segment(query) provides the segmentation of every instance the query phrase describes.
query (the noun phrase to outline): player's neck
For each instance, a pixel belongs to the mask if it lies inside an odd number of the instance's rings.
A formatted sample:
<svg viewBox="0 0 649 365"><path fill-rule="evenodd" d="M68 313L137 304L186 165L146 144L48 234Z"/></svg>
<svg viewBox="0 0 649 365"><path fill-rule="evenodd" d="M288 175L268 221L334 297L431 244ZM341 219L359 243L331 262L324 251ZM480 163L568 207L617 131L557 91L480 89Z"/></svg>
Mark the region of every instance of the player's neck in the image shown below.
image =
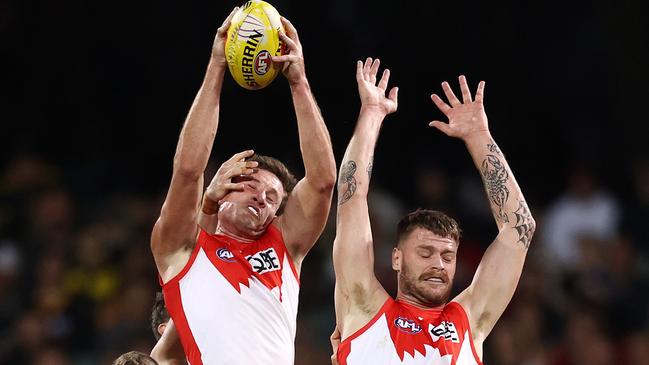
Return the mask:
<svg viewBox="0 0 649 365"><path fill-rule="evenodd" d="M217 226L215 233L229 237L238 241L248 243L256 241L261 235L254 235L234 229L228 227L219 223Z"/></svg>
<svg viewBox="0 0 649 365"><path fill-rule="evenodd" d="M443 309L446 303L439 305L435 306L424 302L420 300L414 296L410 294L405 293L400 290L398 290L396 298L397 301L410 305L423 310L439 310Z"/></svg>

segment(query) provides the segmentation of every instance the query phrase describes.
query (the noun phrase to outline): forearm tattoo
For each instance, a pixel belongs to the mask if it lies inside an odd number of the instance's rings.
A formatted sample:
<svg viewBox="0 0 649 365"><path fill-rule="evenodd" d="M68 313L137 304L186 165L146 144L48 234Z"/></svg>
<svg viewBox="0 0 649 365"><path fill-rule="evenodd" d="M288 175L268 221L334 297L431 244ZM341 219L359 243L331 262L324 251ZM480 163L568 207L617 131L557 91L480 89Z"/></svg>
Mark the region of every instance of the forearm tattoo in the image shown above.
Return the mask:
<svg viewBox="0 0 649 365"><path fill-rule="evenodd" d="M482 163L481 171L488 197L491 202L496 218L497 219L504 223L508 223L509 219L506 213L503 209L509 197L509 191L506 185L508 180L508 173L504 165L496 155L488 154Z"/></svg>
<svg viewBox="0 0 649 365"><path fill-rule="evenodd" d="M357 184L356 180L354 175L357 169L356 161L349 161L342 166L338 184L338 205L341 205L348 201L354 194L356 190Z"/></svg>
<svg viewBox="0 0 649 365"><path fill-rule="evenodd" d="M530 242L535 229L535 224L528 207L526 202L524 200L520 200L517 210L512 214L515 216L516 220L514 228L515 228L518 234L518 241L527 249L529 248Z"/></svg>
<svg viewBox="0 0 649 365"><path fill-rule="evenodd" d="M373 165L373 156L371 156L370 159L367 169L368 176L371 180Z"/></svg>
<svg viewBox="0 0 649 365"><path fill-rule="evenodd" d="M502 153L499 148L495 143L496 142L491 142L493 143L488 143L487 146L490 152L494 153L498 155L502 156Z"/></svg>

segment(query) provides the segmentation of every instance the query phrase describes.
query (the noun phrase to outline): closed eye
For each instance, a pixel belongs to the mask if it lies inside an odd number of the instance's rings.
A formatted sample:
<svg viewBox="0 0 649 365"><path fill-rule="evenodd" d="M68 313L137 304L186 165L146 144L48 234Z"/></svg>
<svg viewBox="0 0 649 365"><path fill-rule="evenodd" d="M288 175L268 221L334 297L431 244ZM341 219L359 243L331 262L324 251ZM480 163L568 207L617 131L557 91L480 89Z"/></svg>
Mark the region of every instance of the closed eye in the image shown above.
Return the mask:
<svg viewBox="0 0 649 365"><path fill-rule="evenodd" d="M420 256L424 258L429 258L431 256L431 252L428 250L420 250L419 253Z"/></svg>
<svg viewBox="0 0 649 365"><path fill-rule="evenodd" d="M455 256L454 254L444 254L442 257L445 262L452 262L454 260Z"/></svg>

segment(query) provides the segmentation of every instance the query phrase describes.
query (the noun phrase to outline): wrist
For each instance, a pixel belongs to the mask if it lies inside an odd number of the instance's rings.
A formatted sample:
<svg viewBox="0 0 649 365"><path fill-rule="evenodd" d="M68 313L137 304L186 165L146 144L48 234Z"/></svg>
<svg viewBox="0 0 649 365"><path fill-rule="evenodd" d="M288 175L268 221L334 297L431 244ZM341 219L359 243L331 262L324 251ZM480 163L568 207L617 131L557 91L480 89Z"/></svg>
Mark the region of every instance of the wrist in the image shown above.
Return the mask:
<svg viewBox="0 0 649 365"><path fill-rule="evenodd" d="M207 72L212 73L223 74L228 67L227 62L224 58L220 57L216 57L212 55L208 64L208 68Z"/></svg>
<svg viewBox="0 0 649 365"><path fill-rule="evenodd" d="M467 145L475 143L479 143L487 141L487 142L492 140L492 138L489 130L487 129L483 130L473 131L462 137L462 139Z"/></svg>
<svg viewBox="0 0 649 365"><path fill-rule="evenodd" d="M297 91L310 91L310 86L308 80L305 75L304 75L294 80L287 80L289 81L289 85L292 91L296 92Z"/></svg>
<svg viewBox="0 0 649 365"><path fill-rule="evenodd" d="M386 115L387 115L383 110L375 108L368 108L362 106L359 114L358 121L358 125L368 127L378 133L378 131L381 127Z"/></svg>
<svg viewBox="0 0 649 365"><path fill-rule="evenodd" d="M385 117L388 113L383 108L378 105L370 105L362 104L361 107L359 115L366 116L372 119L377 119L381 120L385 118Z"/></svg>
<svg viewBox="0 0 649 365"><path fill-rule="evenodd" d="M213 215L218 213L219 205L218 201L214 200L211 199L206 196L204 200L203 199L202 209L203 213L207 215Z"/></svg>

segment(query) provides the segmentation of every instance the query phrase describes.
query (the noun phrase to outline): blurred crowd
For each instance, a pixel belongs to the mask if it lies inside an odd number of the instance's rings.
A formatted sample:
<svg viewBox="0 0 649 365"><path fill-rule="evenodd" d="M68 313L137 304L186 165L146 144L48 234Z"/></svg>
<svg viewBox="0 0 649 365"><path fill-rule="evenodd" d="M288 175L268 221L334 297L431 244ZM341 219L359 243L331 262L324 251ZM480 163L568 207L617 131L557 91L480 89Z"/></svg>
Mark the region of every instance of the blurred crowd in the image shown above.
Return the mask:
<svg viewBox="0 0 649 365"><path fill-rule="evenodd" d="M149 236L165 194L163 189L146 194L121 190L100 196L83 192L60 168L37 156L17 155L0 172L0 364L76 365L109 364L120 354L134 349L149 353L155 341L150 325L151 309L159 287L157 274L149 248ZM649 159L630 161L630 191L621 192L606 186L589 166L576 164L566 172L562 192L548 201L528 200L538 225L516 295L485 343L484 362L490 365L578 365L649 364ZM369 203L375 243L376 274L391 294L396 292L396 276L390 266L390 253L394 244L396 223L403 214L419 206L443 210L458 219L463 230L455 286L456 293L469 284L483 252L497 232L478 174L473 171L451 174L438 166L428 164L417 169L411 197L403 199L381 186L380 177L373 181ZM328 364L331 350L328 337L334 327L332 245L335 234L335 203L326 230L303 264L295 364ZM537 181L521 185L524 193L533 192Z"/></svg>

